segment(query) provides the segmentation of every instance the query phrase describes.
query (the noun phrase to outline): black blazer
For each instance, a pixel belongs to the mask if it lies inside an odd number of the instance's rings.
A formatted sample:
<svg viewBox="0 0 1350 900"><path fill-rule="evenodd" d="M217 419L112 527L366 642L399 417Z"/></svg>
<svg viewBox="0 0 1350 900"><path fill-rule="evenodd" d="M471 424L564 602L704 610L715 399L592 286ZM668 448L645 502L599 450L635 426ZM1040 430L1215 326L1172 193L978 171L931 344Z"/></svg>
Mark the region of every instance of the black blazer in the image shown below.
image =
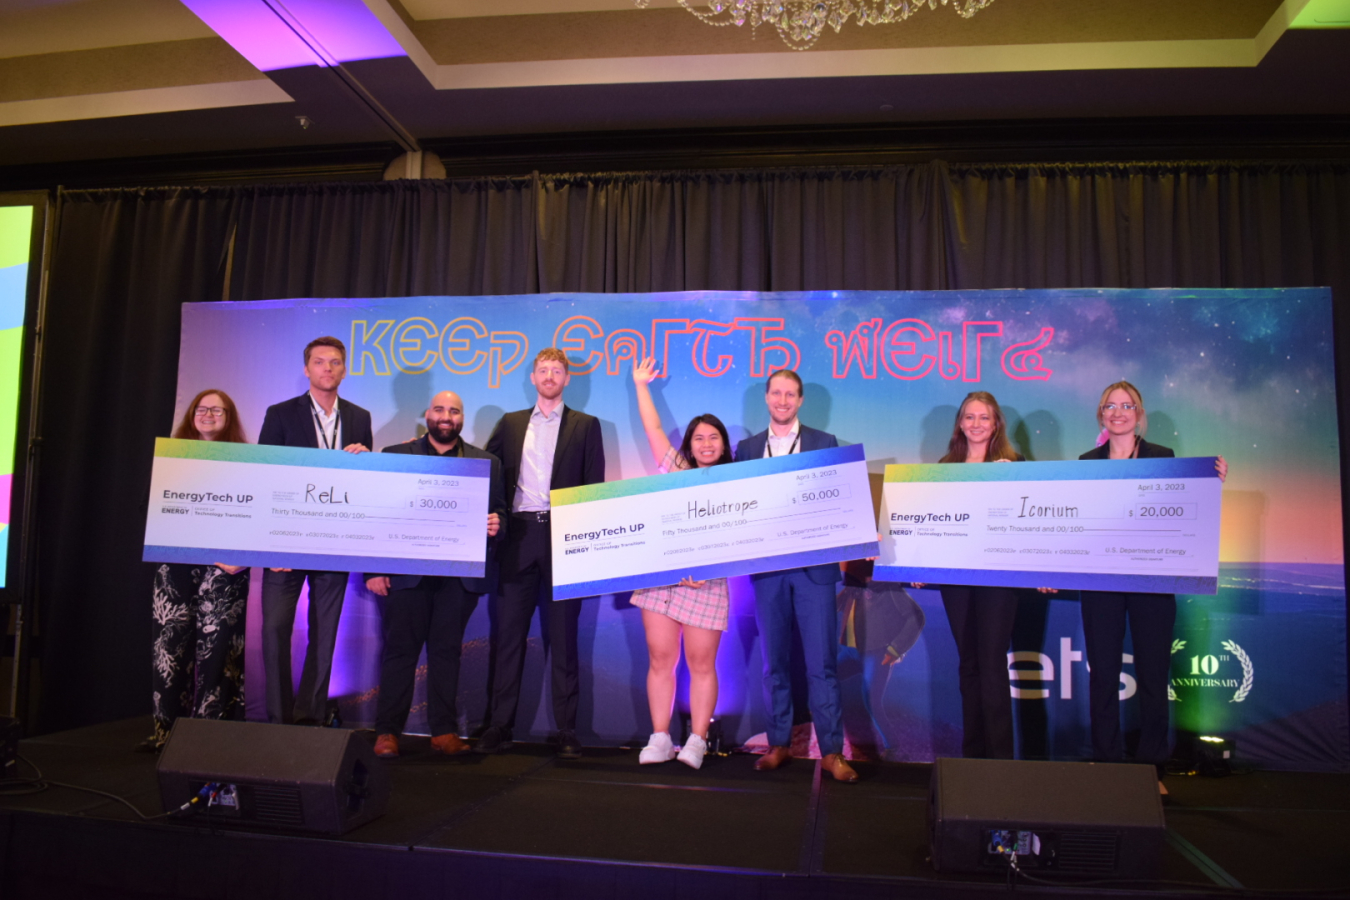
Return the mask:
<svg viewBox="0 0 1350 900"><path fill-rule="evenodd" d="M297 447L319 448L314 421L310 396L307 392L297 397L272 405L267 409L257 444ZM370 448L374 445L370 412L341 397L339 403L340 416L338 442L339 449L356 442Z"/></svg>
<svg viewBox="0 0 1350 900"><path fill-rule="evenodd" d="M568 488L605 482L605 460L600 424L597 418L569 408L563 405L550 482L550 489ZM518 485L524 442L533 408L505 414L497 424L487 442L486 450L501 460L506 504L511 509Z"/></svg>
<svg viewBox="0 0 1350 900"><path fill-rule="evenodd" d="M807 452L838 447L837 438L831 434L799 424L800 441L799 452ZM763 458L768 438L768 429L741 441L737 445L734 458L737 462ZM835 584L843 578L837 563L805 567L803 570L812 581L821 584ZM751 576L752 580L763 575L771 575L776 573L769 572Z"/></svg>
<svg viewBox="0 0 1350 900"><path fill-rule="evenodd" d="M485 574L482 578L462 577L461 581L465 590L476 595L496 590L498 575L496 556L497 546L504 540L509 518L509 507L505 504L500 462L498 458L461 440L464 458L490 459L489 512L497 513L501 521L498 534L488 540ZM433 456L439 455L430 446L427 435L423 435L420 439L383 448L381 452ZM392 575L390 585L392 590L408 589L417 586L423 576L417 575ZM377 575L368 574L363 577L367 580Z"/></svg>
<svg viewBox="0 0 1350 900"><path fill-rule="evenodd" d="M1161 445L1153 444L1139 438L1139 447L1138 458L1171 458L1176 455L1172 449ZM1107 442L1080 456L1079 460L1105 460L1109 459L1110 446Z"/></svg>

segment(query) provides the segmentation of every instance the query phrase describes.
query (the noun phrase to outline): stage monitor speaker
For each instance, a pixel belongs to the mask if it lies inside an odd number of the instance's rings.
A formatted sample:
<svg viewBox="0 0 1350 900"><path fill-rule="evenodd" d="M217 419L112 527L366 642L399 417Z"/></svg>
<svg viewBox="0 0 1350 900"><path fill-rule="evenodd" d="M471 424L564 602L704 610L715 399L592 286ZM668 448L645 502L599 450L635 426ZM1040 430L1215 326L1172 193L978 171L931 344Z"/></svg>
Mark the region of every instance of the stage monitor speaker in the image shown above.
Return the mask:
<svg viewBox="0 0 1350 900"><path fill-rule="evenodd" d="M1166 829L1155 767L1143 765L964 759L938 759L934 765L930 786L929 821L931 856L935 869L944 872L1005 872L1015 857L1017 868L1040 877L1053 874L1129 879L1157 877Z"/></svg>
<svg viewBox="0 0 1350 900"><path fill-rule="evenodd" d="M169 812L199 796L198 813L217 823L333 834L341 834L384 814L391 787L385 764L376 757L370 744L350 730L203 719L179 718L175 724L158 760L157 772L163 806Z"/></svg>

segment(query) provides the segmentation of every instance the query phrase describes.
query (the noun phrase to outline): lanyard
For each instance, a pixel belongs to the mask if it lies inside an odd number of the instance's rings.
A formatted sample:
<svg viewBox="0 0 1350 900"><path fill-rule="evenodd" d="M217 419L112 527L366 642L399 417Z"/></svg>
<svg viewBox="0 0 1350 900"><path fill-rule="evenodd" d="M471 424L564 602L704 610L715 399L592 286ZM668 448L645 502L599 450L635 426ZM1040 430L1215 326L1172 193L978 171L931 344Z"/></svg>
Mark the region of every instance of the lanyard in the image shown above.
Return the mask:
<svg viewBox="0 0 1350 900"><path fill-rule="evenodd" d="M317 405L311 397L311 409L313 418L321 438L323 449L336 449L338 443L341 411L339 407L334 418L331 442L327 431L319 415Z"/></svg>
<svg viewBox="0 0 1350 900"><path fill-rule="evenodd" d="M792 455L797 449L800 439L800 429L795 436L793 442L786 455ZM774 457L771 440L772 434L770 430L770 437L766 439L766 447L769 459Z"/></svg>

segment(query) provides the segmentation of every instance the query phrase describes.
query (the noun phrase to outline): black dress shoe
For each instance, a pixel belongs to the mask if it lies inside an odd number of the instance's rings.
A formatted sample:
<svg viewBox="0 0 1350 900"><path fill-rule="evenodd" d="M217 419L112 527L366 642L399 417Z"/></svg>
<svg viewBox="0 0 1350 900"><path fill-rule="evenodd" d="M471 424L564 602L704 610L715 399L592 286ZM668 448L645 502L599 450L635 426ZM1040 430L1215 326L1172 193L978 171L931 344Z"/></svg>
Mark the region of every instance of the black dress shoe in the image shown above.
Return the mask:
<svg viewBox="0 0 1350 900"><path fill-rule="evenodd" d="M574 731L569 729L560 731L557 736L557 755L563 759L579 759L582 755L582 747Z"/></svg>
<svg viewBox="0 0 1350 900"><path fill-rule="evenodd" d="M494 726L488 728L477 740L473 747L474 752L480 754L490 754L502 752L510 748L512 744L512 736L510 730L500 727Z"/></svg>

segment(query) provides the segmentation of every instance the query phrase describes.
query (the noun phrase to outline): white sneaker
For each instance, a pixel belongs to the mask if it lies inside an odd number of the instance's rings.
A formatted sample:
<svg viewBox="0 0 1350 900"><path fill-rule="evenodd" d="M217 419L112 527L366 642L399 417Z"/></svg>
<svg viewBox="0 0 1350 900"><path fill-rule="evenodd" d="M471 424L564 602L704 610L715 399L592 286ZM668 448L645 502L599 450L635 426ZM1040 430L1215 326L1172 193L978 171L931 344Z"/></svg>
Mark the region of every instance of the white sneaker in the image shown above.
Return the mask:
<svg viewBox="0 0 1350 900"><path fill-rule="evenodd" d="M652 764L663 763L675 758L676 753L669 732L652 733L647 745L640 753L639 760L640 764Z"/></svg>
<svg viewBox="0 0 1350 900"><path fill-rule="evenodd" d="M678 760L696 770L701 767L707 748L706 740L696 734L691 734L678 755Z"/></svg>

